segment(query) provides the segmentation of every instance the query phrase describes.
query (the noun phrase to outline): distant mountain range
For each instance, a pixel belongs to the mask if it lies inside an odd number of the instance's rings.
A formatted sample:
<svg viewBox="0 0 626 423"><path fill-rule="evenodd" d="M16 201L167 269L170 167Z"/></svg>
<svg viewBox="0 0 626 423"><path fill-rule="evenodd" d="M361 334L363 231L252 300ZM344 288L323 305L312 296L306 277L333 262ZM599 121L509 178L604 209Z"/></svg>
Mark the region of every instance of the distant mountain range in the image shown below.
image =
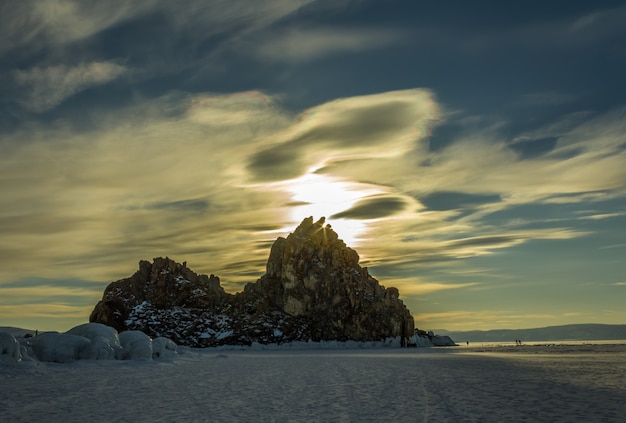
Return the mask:
<svg viewBox="0 0 626 423"><path fill-rule="evenodd" d="M449 331L441 329L433 331L441 335L445 335L449 336L458 343L469 341L472 342L513 342L520 339L522 342L541 341L566 341L570 340L575 341L612 340L626 340L626 325L590 324L570 324L572 325L555 326L527 329L508 329L481 331Z"/></svg>

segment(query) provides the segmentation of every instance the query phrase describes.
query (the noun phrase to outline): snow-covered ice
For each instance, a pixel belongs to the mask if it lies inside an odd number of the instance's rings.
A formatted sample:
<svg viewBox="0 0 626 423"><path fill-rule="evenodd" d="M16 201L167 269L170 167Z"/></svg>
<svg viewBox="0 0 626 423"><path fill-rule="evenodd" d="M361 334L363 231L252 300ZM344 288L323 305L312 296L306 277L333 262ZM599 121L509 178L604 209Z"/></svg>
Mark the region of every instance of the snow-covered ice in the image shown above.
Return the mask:
<svg viewBox="0 0 626 423"><path fill-rule="evenodd" d="M248 348L191 349L179 347L179 354L169 359L156 361L83 360L63 364L34 361L0 365L0 411L3 421L20 422L145 422L202 421L219 422L525 422L623 422L626 418L626 345L525 346L521 347L381 348L311 348L301 344L270 349Z"/></svg>

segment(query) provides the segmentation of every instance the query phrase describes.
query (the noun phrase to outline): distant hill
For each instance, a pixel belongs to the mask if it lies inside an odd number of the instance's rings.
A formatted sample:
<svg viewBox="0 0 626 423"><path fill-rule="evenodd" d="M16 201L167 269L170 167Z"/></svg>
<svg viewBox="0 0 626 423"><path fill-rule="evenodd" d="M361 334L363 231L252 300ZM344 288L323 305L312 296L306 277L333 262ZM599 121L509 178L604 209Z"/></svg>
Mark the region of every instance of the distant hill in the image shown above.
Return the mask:
<svg viewBox="0 0 626 423"><path fill-rule="evenodd" d="M439 334L449 336L458 343L467 341L474 342L513 342L518 339L524 342L535 341L562 341L573 340L582 341L605 340L626 340L626 325L588 324L570 324L572 325L555 326L527 329L511 329L480 331L448 331L443 329L434 331Z"/></svg>

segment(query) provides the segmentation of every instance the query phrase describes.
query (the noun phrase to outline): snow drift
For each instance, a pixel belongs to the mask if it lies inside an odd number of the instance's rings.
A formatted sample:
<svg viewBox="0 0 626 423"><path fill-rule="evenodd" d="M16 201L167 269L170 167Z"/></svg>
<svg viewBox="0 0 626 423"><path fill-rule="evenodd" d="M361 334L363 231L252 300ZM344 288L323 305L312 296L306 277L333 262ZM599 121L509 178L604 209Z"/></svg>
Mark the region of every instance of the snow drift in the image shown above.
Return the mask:
<svg viewBox="0 0 626 423"><path fill-rule="evenodd" d="M21 357L20 346L18 342L15 337L11 334L7 332L0 332L0 358L2 361L7 360L13 360L17 362L21 361Z"/></svg>
<svg viewBox="0 0 626 423"><path fill-rule="evenodd" d="M12 355L16 362L20 360L14 354L20 354L20 348L30 359L34 359L44 362L66 363L81 360L146 360L170 358L177 354L177 347L174 342L166 338L158 338L153 340L145 334L139 331L126 331L119 334L114 328L98 323L88 323L73 328L64 333L46 332L34 337L25 337L17 339L8 333L0 332L0 343L4 355ZM13 342L18 345L15 350Z"/></svg>

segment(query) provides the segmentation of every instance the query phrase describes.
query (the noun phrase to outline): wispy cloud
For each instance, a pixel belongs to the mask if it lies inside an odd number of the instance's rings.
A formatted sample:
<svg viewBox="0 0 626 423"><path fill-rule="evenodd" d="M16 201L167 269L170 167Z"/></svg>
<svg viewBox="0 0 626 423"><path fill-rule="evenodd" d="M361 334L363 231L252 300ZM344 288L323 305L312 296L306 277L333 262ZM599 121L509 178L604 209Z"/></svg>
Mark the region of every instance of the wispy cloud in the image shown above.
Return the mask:
<svg viewBox="0 0 626 423"><path fill-rule="evenodd" d="M74 66L58 65L41 68L37 67L22 71L15 71L13 75L15 82L22 87L24 92L22 100L23 104L29 109L36 112L42 112L53 108L69 97L90 87L107 83L119 77L127 71L124 66L110 62L92 62Z"/></svg>
<svg viewBox="0 0 626 423"><path fill-rule="evenodd" d="M504 47L540 51L554 51L585 48L592 46L601 46L611 40L623 35L625 31L622 23L626 16L626 7L620 6L612 8L599 8L594 12L563 17L550 18L515 24L505 30L479 29L470 32L444 26L439 28L427 27L418 28L415 32L435 38L434 42L441 48L452 49L467 54L483 53L490 50Z"/></svg>
<svg viewBox="0 0 626 423"><path fill-rule="evenodd" d="M132 2L114 0L106 2L69 0L58 0L47 2L25 0L12 4L4 4L2 8L0 32L0 53L8 50L28 47L32 49L51 48L58 49L69 43L87 39L120 23L151 14L158 14L170 22L175 29L193 31L194 35L207 37L220 33L224 33L245 27L251 30L263 28L311 2L313 0L286 1L262 0L251 3L244 0L233 0L226 3L216 0L188 0L175 4L151 0Z"/></svg>
<svg viewBox="0 0 626 423"><path fill-rule="evenodd" d="M599 214L595 214L581 217L580 219L595 220L602 220L626 215L626 213L603 213Z"/></svg>
<svg viewBox="0 0 626 423"><path fill-rule="evenodd" d="M399 291L403 297L420 296L437 292L451 290L470 288L480 285L480 282L458 283L445 283L424 281L419 278L410 278L402 279L386 278L380 282L387 287L393 286L399 289Z"/></svg>
<svg viewBox="0 0 626 423"><path fill-rule="evenodd" d="M557 106L571 102L576 99L575 95L549 91L547 92L538 92L522 95L517 104L519 105L535 107L540 106Z"/></svg>
<svg viewBox="0 0 626 423"><path fill-rule="evenodd" d="M14 77L19 86L23 85L24 91L15 93L30 110L43 111L51 109L64 99L88 86L110 80L127 70L124 66L132 67L134 82L150 80L185 70L189 79L194 71L198 76L224 64L223 55L239 51L240 40L247 37L259 40L269 34L268 28L313 1L260 0L252 3L244 0L221 1L217 0L186 0L175 4L151 0L132 2L115 0L104 2L70 0L40 1L25 0L12 4L0 3L0 57L13 68L2 77L6 79ZM109 44L108 33L124 25L131 27L139 21L141 29L125 35L123 44L116 40ZM153 55L145 43L149 36L152 45L159 44L159 52ZM15 87L5 81L6 88L17 92ZM37 63L35 67L23 69L29 63Z"/></svg>
<svg viewBox="0 0 626 423"><path fill-rule="evenodd" d="M384 47L400 40L404 36L404 31L371 28L363 29L341 29L326 27L328 28L294 28L277 33L273 32L253 43L247 44L246 53L252 53L260 59L266 61L292 63L303 63L332 54L365 51Z"/></svg>
<svg viewBox="0 0 626 423"><path fill-rule="evenodd" d="M8 316L21 316L26 315L30 318L39 317L54 319L54 320L67 318L85 320L85 316L88 316L93 307L85 306L77 306L68 304L48 303L44 304L36 303L37 304L21 303L18 305L0 305L0 316L7 316L3 321L9 320Z"/></svg>
<svg viewBox="0 0 626 423"><path fill-rule="evenodd" d="M58 0L51 2L43 2L27 0L12 4L4 3L2 7L0 33L0 53L10 50L24 48L36 50L51 46L57 46L87 38L122 21L138 15L150 9L154 2L150 1L138 3L132 3L120 1L102 2L86 2L71 0Z"/></svg>
<svg viewBox="0 0 626 423"><path fill-rule="evenodd" d="M618 244L608 245L600 248L605 249L622 248L626 247L626 243L621 243L623 244Z"/></svg>

